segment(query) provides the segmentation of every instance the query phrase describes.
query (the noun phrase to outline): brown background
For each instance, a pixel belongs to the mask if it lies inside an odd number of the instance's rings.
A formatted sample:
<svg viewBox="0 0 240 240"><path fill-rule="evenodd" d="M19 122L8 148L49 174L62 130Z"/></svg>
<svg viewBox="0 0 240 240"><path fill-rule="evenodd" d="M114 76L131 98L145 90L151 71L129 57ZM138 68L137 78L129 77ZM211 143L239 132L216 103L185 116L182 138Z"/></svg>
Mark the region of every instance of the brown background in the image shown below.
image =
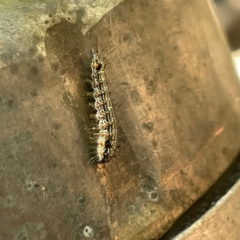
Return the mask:
<svg viewBox="0 0 240 240"><path fill-rule="evenodd" d="M101 19L85 36L81 33L83 10L78 10L76 23L71 23L64 20L47 29L45 41L47 56L11 64L0 72L1 85L0 92L1 131L0 140L0 181L0 236L4 239L77 239L107 239L156 239L162 235L184 211L190 207L214 182L234 159L239 150L239 98L240 88L233 69L225 39L209 5L203 0L189 1L140 1L134 0L121 3ZM104 56L107 63L106 72L120 130L119 148L113 161L104 165L92 166L87 164L86 147L83 134L85 117L81 87L82 81L82 53L92 45L106 49Z"/></svg>

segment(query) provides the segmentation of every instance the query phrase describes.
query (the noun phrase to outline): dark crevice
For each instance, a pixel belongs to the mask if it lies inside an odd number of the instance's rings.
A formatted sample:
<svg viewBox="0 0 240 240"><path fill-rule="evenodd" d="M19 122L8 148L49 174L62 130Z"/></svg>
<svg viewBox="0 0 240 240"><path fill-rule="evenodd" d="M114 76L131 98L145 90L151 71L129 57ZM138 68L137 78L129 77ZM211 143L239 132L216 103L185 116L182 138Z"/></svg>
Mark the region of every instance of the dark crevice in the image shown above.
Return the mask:
<svg viewBox="0 0 240 240"><path fill-rule="evenodd" d="M176 235L180 233L189 227L205 214L210 209L214 206L216 202L228 192L240 178L240 152L233 162L222 175L205 194L192 205L183 215L179 217L173 225L159 240L168 240L173 239Z"/></svg>

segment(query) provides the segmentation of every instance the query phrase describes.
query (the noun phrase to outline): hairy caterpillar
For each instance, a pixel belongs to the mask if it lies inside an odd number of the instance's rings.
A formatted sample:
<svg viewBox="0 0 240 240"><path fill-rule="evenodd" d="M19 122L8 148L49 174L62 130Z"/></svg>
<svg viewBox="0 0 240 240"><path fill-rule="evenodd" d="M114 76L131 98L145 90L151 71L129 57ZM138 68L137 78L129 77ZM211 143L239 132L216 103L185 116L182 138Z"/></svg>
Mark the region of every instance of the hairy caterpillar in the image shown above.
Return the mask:
<svg viewBox="0 0 240 240"><path fill-rule="evenodd" d="M105 65L102 58L101 58L99 53L93 49L91 51L91 79L86 80L90 85L89 91L87 93L88 100L88 104L92 109L92 113L89 117L93 120L92 125L89 129L89 137L92 148L90 154L90 163L101 163L108 162L110 158L114 155L117 145L117 129L115 116L114 111L110 97L108 86L106 80L104 69Z"/></svg>

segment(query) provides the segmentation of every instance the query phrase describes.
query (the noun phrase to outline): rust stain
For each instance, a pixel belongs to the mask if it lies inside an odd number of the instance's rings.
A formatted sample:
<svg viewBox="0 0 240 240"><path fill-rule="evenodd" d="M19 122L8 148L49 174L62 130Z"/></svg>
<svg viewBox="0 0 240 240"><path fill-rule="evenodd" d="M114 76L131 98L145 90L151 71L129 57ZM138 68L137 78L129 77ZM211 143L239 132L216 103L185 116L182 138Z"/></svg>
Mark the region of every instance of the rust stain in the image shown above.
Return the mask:
<svg viewBox="0 0 240 240"><path fill-rule="evenodd" d="M103 185L105 189L106 195L106 201L108 206L112 204L109 203L112 201L112 194L108 186L107 185L108 172L106 170L104 165L102 164L98 164L97 168L97 172L98 172L100 176L101 182ZM111 216L111 212L108 212L108 217L109 225L111 228L112 233L113 237L114 240L116 240L118 239L117 235L116 230L118 227L118 221L112 222Z"/></svg>
<svg viewBox="0 0 240 240"><path fill-rule="evenodd" d="M101 182L105 187L107 183L106 173L107 174L105 169L104 168L102 164L98 164L97 171L100 175L101 179Z"/></svg>

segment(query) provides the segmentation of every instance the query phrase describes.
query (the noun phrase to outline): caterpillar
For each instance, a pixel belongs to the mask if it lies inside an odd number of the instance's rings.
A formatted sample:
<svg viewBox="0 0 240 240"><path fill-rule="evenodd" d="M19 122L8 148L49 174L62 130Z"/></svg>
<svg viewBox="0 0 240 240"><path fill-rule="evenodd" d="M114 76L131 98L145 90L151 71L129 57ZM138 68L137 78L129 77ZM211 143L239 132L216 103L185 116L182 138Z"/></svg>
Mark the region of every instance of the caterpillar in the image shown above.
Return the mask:
<svg viewBox="0 0 240 240"><path fill-rule="evenodd" d="M108 162L115 152L117 145L117 134L118 136L116 121L113 107L105 75L105 65L98 51L95 51L92 47L91 54L91 79L87 80L90 85L90 91L87 92L88 100L88 105L92 108L93 112L89 117L94 121L92 125L88 130L91 144L93 146L92 151L90 154L90 163L103 163Z"/></svg>

